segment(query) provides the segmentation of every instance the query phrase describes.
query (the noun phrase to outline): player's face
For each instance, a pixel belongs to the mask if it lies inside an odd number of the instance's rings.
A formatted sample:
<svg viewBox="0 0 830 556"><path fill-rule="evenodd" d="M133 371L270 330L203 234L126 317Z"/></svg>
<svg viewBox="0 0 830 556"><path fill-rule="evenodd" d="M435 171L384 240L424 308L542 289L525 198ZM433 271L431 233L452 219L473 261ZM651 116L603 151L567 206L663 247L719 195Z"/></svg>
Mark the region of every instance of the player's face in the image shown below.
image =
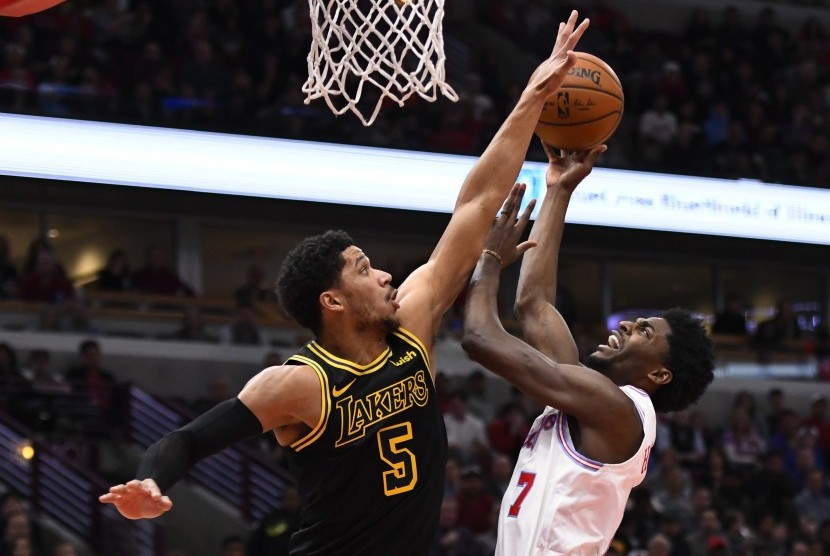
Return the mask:
<svg viewBox="0 0 830 556"><path fill-rule="evenodd" d="M399 305L396 300L397 290L391 286L392 277L389 273L373 268L369 259L357 246L350 246L343 251L343 256L346 262L341 274L341 288L344 294L347 309L351 312L358 326L368 328L383 327L388 331L397 329L399 325L396 315Z"/></svg>
<svg viewBox="0 0 830 556"><path fill-rule="evenodd" d="M609 336L607 344L600 345L586 360L586 365L604 374L619 384L628 384L640 376L664 365L665 358L668 353L668 342L667 337L672 331L664 319L657 317L641 318L634 321L621 321L618 330L613 330Z"/></svg>

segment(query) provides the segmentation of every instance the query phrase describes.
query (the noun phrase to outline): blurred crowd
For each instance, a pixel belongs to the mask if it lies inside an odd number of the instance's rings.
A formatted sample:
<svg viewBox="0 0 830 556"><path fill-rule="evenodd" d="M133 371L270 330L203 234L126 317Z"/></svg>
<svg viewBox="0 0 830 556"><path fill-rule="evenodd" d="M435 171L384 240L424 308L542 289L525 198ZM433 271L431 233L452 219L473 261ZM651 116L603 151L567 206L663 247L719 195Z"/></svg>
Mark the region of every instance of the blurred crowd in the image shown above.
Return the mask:
<svg viewBox="0 0 830 556"><path fill-rule="evenodd" d="M404 109L387 105L374 125L366 129L352 115L335 118L322 101L305 106L301 86L307 75L306 57L311 40L307 0L172 1L72 0L35 17L1 21L0 111L144 124L476 155L480 154L519 96L524 81L511 82L502 70L505 56L521 56L538 61L549 53L556 27L567 8L551 1L488 0L476 3L470 16L453 17L453 3L448 3L444 32L449 52L450 81L462 97L460 103L410 101ZM749 14L727 4L721 11L696 10L677 34L651 30L627 19L611 2L595 1L585 13L593 22L579 47L606 59L619 76L626 92L625 116L602 163L616 167L730 178L745 178L818 187L830 187L828 124L830 41L818 17L807 17L796 30L783 26L773 8ZM504 49L502 43L475 40L477 29L501 36L518 50ZM534 145L530 157L542 159L542 150ZM800 4L819 6L825 2L805 1Z"/></svg>
<svg viewBox="0 0 830 556"><path fill-rule="evenodd" d="M721 419L694 409L661 416L647 480L632 493L622 523L607 554L635 556L815 556L830 554L830 482L826 479L830 457L830 420L827 396L814 394L805 413L791 408L786 390L774 387L761 400L748 391L738 392ZM485 556L494 552L498 511L518 454L541 407L514 389L506 399L486 373L476 369L465 376L438 373L436 384L450 448L439 527L429 556ZM45 432L43 416L56 406L42 406L33 413L25 411L30 400L77 396L88 410L74 418L89 418L89 407L100 411L96 418L119 431L117 370L106 370L99 345L90 339L79 346L78 362L63 372L52 371L46 350L31 350L21 365L16 362L24 353L0 343L0 373L3 408ZM275 556L286 554L289 535L298 525L299 498L295 489L288 487L272 511L243 536L225 538L215 554L225 556ZM75 549L63 539L46 538L25 499L12 493L3 498L0 533L6 546L0 550L1 556L71 556ZM67 433L70 416L62 405L55 428L64 431L51 437L56 450L88 469L96 469L95 442L104 437L85 427L83 442ZM197 414L232 395L226 381L210 381L206 398L183 401ZM262 438L258 447L271 453L275 465L285 464L273 439ZM165 556L194 556L178 548Z"/></svg>

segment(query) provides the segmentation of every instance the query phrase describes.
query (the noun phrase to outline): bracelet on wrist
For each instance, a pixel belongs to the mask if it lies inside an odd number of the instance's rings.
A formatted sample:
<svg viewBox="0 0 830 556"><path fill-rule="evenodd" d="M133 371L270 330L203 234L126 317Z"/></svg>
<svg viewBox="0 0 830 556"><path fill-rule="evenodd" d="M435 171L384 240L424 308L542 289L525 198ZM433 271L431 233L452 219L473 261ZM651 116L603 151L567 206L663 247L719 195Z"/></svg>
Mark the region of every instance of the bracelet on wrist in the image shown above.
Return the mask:
<svg viewBox="0 0 830 556"><path fill-rule="evenodd" d="M483 249L482 254L490 255L498 261L500 265L504 263L503 262L501 256L495 251L488 249Z"/></svg>

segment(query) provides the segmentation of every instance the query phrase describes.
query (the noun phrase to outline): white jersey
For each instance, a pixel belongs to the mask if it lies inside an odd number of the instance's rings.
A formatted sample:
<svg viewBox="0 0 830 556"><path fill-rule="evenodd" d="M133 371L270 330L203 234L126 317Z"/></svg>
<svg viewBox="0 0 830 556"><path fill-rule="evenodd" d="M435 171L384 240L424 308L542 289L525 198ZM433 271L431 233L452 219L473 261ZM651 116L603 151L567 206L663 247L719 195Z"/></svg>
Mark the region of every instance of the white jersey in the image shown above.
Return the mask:
<svg viewBox="0 0 830 556"><path fill-rule="evenodd" d="M502 501L498 525L497 556L597 556L605 553L621 521L630 490L643 481L656 434L656 414L648 394L634 386L624 386L620 389L634 402L643 423L644 438L635 455L623 463L605 464L590 459L578 453L573 446L566 416L557 409L549 407L536 419L520 453L511 481Z"/></svg>

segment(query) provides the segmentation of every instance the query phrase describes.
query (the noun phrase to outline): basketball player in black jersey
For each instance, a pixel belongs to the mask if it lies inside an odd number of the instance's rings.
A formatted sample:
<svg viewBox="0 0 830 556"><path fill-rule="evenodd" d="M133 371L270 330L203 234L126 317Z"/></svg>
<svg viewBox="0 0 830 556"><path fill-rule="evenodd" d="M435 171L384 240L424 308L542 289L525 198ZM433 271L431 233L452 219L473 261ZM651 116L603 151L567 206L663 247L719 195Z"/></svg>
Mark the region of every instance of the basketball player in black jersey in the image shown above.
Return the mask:
<svg viewBox="0 0 830 556"><path fill-rule="evenodd" d="M518 174L546 98L557 89L576 60L573 50L589 21L576 25L578 14L572 13L567 23L561 23L552 55L535 70L519 101L463 184L451 219L428 262L413 272L395 291L389 274L372 267L369 258L345 233L332 231L304 240L283 261L277 288L283 306L299 323L311 329L316 338L283 365L267 368L251 379L236 398L228 400L153 445L143 457L136 480L112 487L100 500L115 505L125 518L154 518L171 509L172 501L164 494L197 460L255 434L273 431L291 461L303 502L300 529L291 539L292 555L404 556L425 554L436 529L443 492L446 437L433 383L433 344L443 316L462 288L478 257L493 218ZM515 186L509 196L515 200L522 190Z"/></svg>

